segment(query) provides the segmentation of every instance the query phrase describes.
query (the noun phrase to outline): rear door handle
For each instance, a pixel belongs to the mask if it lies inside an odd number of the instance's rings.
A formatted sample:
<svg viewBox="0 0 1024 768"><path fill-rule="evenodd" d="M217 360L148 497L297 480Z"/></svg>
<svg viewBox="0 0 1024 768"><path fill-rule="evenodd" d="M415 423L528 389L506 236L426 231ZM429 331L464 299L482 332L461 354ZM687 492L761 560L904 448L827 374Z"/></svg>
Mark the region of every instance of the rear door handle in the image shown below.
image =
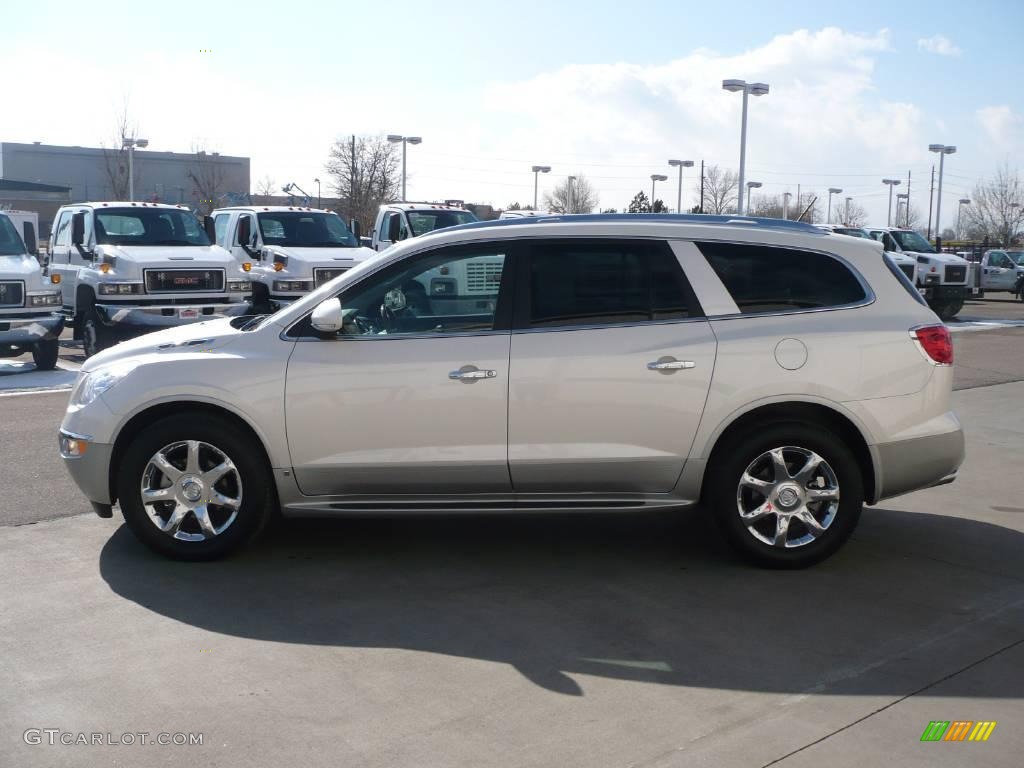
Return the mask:
<svg viewBox="0 0 1024 768"><path fill-rule="evenodd" d="M647 370L663 372L669 372L677 370L692 369L696 367L695 361L681 361L671 357L663 357L656 361L647 363Z"/></svg>
<svg viewBox="0 0 1024 768"><path fill-rule="evenodd" d="M497 377L497 372L492 369L479 369L475 366L470 365L466 365L457 370L449 372L448 379L460 381L467 383L471 383L477 380L493 378Z"/></svg>

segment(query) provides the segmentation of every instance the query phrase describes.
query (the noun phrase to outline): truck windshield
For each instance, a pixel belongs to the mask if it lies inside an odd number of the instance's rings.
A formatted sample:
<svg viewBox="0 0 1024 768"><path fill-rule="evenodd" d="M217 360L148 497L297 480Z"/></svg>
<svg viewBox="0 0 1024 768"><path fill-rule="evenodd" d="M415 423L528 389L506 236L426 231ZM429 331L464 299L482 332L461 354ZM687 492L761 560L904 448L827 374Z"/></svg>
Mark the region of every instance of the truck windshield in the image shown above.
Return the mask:
<svg viewBox="0 0 1024 768"><path fill-rule="evenodd" d="M334 214L298 211L258 213L258 219L264 243L268 245L310 247L358 247L358 242L340 217Z"/></svg>
<svg viewBox="0 0 1024 768"><path fill-rule="evenodd" d="M934 249L928 241L915 231L903 231L897 230L890 233L902 249L906 251L925 253L935 253Z"/></svg>
<svg viewBox="0 0 1024 768"><path fill-rule="evenodd" d="M26 253L26 249L16 228L7 216L0 216L0 256L20 256Z"/></svg>
<svg viewBox="0 0 1024 768"><path fill-rule="evenodd" d="M1007 251L1007 254L1012 261L1016 264L1020 266L1024 266L1024 251Z"/></svg>
<svg viewBox="0 0 1024 768"><path fill-rule="evenodd" d="M102 244L152 246L164 245L207 246L211 244L203 228L195 216L187 209L163 208L106 208L95 211L95 225L96 243Z"/></svg>
<svg viewBox="0 0 1024 768"><path fill-rule="evenodd" d="M478 221L477 217L469 211L445 210L408 211L407 213L414 237L439 229Z"/></svg>
<svg viewBox="0 0 1024 768"><path fill-rule="evenodd" d="M838 227L833 230L839 234L868 239L874 239L865 230L857 228L842 228Z"/></svg>

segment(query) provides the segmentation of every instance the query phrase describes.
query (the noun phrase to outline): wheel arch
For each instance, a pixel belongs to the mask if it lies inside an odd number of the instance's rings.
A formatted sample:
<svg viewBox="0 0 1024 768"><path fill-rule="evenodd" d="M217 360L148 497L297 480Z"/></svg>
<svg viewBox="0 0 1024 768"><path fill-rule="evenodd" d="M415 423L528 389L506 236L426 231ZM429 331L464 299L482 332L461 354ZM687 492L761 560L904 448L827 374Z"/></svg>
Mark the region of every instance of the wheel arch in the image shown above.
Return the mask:
<svg viewBox="0 0 1024 768"><path fill-rule="evenodd" d="M712 448L704 467L701 486L702 496L708 486L706 482L709 471L735 438L757 425L790 421L801 421L815 426L824 425L839 436L853 452L861 469L864 486L864 499L870 504L878 500L878 469L864 429L849 416L836 408L819 402L805 401L781 401L760 404L746 411L735 413L725 422L711 441Z"/></svg>
<svg viewBox="0 0 1024 768"><path fill-rule="evenodd" d="M237 412L220 404L197 400L170 400L151 405L131 416L119 429L114 439L108 470L108 485L112 504L117 501L117 486L116 469L119 467L125 451L134 439L148 426L165 417L190 412L198 412L208 416L218 416L230 422L252 438L259 451L261 459L264 463L269 477L273 478L272 464L265 440L255 427L243 416ZM277 494L276 483L271 478L271 484L276 498Z"/></svg>

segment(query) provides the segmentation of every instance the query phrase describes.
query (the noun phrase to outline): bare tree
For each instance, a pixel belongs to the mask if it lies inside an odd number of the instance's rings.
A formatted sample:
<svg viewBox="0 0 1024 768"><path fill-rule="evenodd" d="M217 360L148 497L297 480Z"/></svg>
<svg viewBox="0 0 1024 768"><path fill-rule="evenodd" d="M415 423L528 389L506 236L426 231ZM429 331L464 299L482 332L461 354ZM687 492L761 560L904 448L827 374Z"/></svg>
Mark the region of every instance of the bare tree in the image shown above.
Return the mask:
<svg viewBox="0 0 1024 768"><path fill-rule="evenodd" d="M256 184L256 191L259 196L268 197L272 196L276 193L278 188L275 180L268 175L264 175Z"/></svg>
<svg viewBox="0 0 1024 768"><path fill-rule="evenodd" d="M723 170L718 165L708 165L705 169L703 181L703 212L710 214L721 214L735 212L738 204L737 192L738 186L738 175L729 169ZM699 180L695 189L697 197L701 196L701 182Z"/></svg>
<svg viewBox="0 0 1024 768"><path fill-rule="evenodd" d="M332 187L336 196L341 200L341 207L349 219L354 219L366 226L372 227L380 204L396 199L399 195L401 182L399 160L396 145L388 142L384 136L359 137L353 136L337 139L333 145L325 169L331 180Z"/></svg>
<svg viewBox="0 0 1024 768"><path fill-rule="evenodd" d="M190 165L186 173L187 178L193 183L194 188L193 193L198 203L199 213L206 215L216 208L223 193L224 171L219 159L219 155L215 153L209 153L199 144L193 143L192 149L193 155Z"/></svg>
<svg viewBox="0 0 1024 768"><path fill-rule="evenodd" d="M1005 163L997 169L994 177L980 182L974 188L970 205L963 206L963 215L962 228L970 239L982 240L986 237L1003 244L1010 244L1024 223L1024 190L1018 170Z"/></svg>
<svg viewBox="0 0 1024 768"><path fill-rule="evenodd" d="M103 153L105 171L110 191L109 199L116 200L127 200L129 196L129 168L128 151L123 144L126 138L135 139L137 132L137 126L130 118L127 100L122 105L121 111L115 117L116 126L114 139L109 147L106 142L100 142Z"/></svg>
<svg viewBox="0 0 1024 768"><path fill-rule="evenodd" d="M568 178L554 186L553 190L544 193L544 206L550 211L557 213L590 213L598 206L598 196L592 185L586 177L577 173L571 185L571 192Z"/></svg>

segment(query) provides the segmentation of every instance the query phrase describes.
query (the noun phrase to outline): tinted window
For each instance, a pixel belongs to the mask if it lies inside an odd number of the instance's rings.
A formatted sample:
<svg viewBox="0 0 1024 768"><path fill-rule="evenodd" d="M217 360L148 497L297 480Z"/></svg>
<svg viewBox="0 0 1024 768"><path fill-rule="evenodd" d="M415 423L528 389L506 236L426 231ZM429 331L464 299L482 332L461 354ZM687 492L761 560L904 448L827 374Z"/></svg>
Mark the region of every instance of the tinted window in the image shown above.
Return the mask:
<svg viewBox="0 0 1024 768"><path fill-rule="evenodd" d="M859 302L866 298L864 290L850 269L838 260L823 254L777 247L705 242L698 246L731 295L741 312L748 313L809 309L839 306Z"/></svg>
<svg viewBox="0 0 1024 768"><path fill-rule="evenodd" d="M15 226L6 216L0 216L0 256L15 255L21 255L27 253Z"/></svg>
<svg viewBox="0 0 1024 768"><path fill-rule="evenodd" d="M314 247L357 247L355 239L344 223L337 215L314 212L279 212L258 213L259 222L265 244L272 245Z"/></svg>
<svg viewBox="0 0 1024 768"><path fill-rule="evenodd" d="M608 324L680 319L700 314L674 254L666 245L643 242L611 243L583 243L563 242L534 246L530 262L528 327L545 327Z"/></svg>

